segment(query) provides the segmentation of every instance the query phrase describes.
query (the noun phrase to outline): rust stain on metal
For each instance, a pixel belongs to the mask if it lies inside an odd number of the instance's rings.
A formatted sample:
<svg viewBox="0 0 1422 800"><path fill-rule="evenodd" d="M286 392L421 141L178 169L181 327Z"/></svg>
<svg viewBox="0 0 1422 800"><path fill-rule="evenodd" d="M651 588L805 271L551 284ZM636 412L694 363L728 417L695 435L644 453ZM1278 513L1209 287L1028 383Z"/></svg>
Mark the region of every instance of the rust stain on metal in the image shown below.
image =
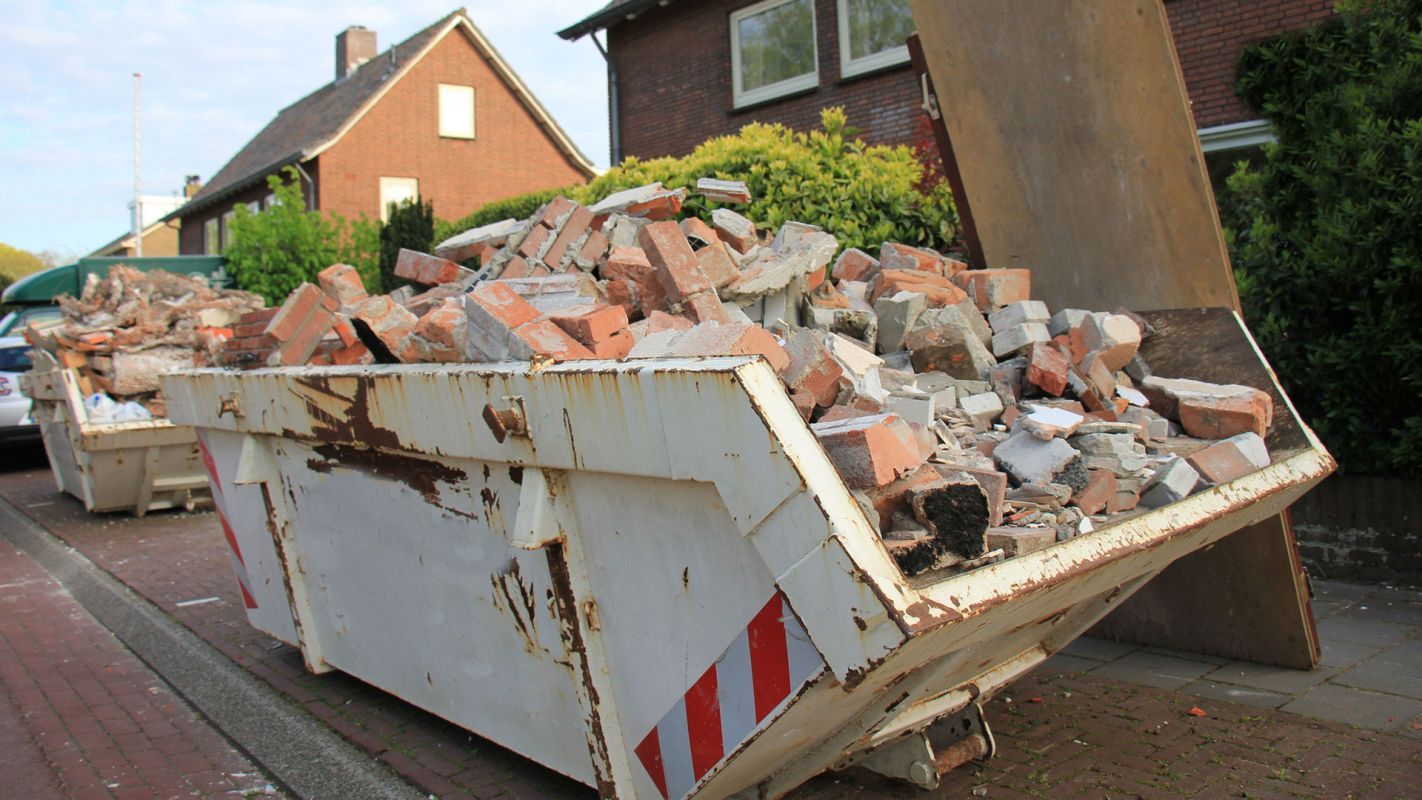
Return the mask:
<svg viewBox="0 0 1422 800"><path fill-rule="evenodd" d="M323 441L354 444L400 450L401 442L396 432L375 422L370 403L371 376L328 376L319 374L294 377L294 383L311 391L314 395L293 392L303 401L312 422L312 435ZM350 387L350 395L339 393L332 385L339 382Z"/></svg>
<svg viewBox="0 0 1422 800"><path fill-rule="evenodd" d="M555 599L554 606L561 623L560 632L571 656L577 659L577 673L586 693L588 702L587 741L593 756L592 765L599 795L603 798L615 798L617 794L613 777L610 773L610 758L607 746L607 736L599 713L600 695L593 680L586 647L578 617L577 605L563 543L555 543L545 549Z"/></svg>
<svg viewBox="0 0 1422 800"><path fill-rule="evenodd" d="M524 649L530 653L536 653L539 648L536 629L537 607L536 594L532 585L523 581L517 560L510 560L508 570L491 576L491 582L495 591L495 606L503 608L513 617L515 625L525 642ZM515 590L510 587L511 582L516 589L517 597L515 597ZM505 602L499 602L500 595Z"/></svg>
<svg viewBox="0 0 1422 800"><path fill-rule="evenodd" d="M512 465L508 467L508 474L510 479L514 484L521 485L522 481L524 468L521 466ZM485 475L486 481L489 477L489 473L487 465L485 467Z"/></svg>
<svg viewBox="0 0 1422 800"><path fill-rule="evenodd" d="M402 454L336 444L322 444L311 448L325 459L307 458L307 466L315 472L328 475L338 466L360 471L375 477L404 484L420 494L428 504L467 519L478 519L476 514L443 505L438 485L443 484L458 487L463 486L469 478L466 471L437 462Z"/></svg>

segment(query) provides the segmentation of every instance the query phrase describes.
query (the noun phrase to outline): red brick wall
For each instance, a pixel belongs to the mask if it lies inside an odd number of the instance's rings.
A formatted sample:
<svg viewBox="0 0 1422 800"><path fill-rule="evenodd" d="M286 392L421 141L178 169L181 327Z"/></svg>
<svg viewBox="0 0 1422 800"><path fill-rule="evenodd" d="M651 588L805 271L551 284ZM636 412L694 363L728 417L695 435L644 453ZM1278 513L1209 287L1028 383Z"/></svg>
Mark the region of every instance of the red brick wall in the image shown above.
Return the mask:
<svg viewBox="0 0 1422 800"><path fill-rule="evenodd" d="M751 121L781 122L798 129L817 128L819 108L842 104L866 141L873 143L911 143L920 103L917 86L907 65L870 76L840 80L835 0L816 0L820 82L816 91L739 112L732 108L729 14L751 3L746 0L681 0L612 27L608 33L611 52L619 72L620 108L623 154L644 157L684 154L709 137L732 133ZM1248 44L1278 33L1310 26L1331 16L1333 0L1167 0L1166 6L1199 127L1249 120L1255 117L1233 93L1238 53Z"/></svg>
<svg viewBox="0 0 1422 800"><path fill-rule="evenodd" d="M1236 68L1240 52L1254 42L1285 32L1311 27L1333 16L1333 0L1167 0L1166 7L1198 127L1203 128L1257 118L1235 94Z"/></svg>
<svg viewBox="0 0 1422 800"><path fill-rule="evenodd" d="M732 133L751 122L779 122L801 130L818 128L821 107L840 105L846 109L850 124L860 128L862 138L871 143L908 141L912 136L921 101L908 64L876 74L840 80L836 0L815 0L820 86L810 93L739 111L733 109L729 23L730 12L751 4L745 0L686 0L646 11L635 20L614 26L609 32L609 44L619 72L622 154L649 157L684 154L709 137Z"/></svg>
<svg viewBox="0 0 1422 800"><path fill-rule="evenodd" d="M361 212L379 218L379 177L418 177L421 196L433 202L437 218L458 218L493 200L540 189L583 182L584 177L550 139L462 32L456 30L439 42L384 98L333 147L320 156L321 172L319 187L321 209L353 217ZM476 138L471 140L441 138L438 134L438 87L440 83L475 86Z"/></svg>

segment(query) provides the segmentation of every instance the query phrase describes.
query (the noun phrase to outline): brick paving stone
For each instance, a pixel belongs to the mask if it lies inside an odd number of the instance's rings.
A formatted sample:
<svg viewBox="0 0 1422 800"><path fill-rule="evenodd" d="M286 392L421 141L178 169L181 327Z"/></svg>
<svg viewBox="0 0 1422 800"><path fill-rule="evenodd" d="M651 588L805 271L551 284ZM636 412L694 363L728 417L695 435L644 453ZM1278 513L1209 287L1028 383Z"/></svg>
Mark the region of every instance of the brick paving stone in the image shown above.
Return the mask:
<svg viewBox="0 0 1422 800"><path fill-rule="evenodd" d="M1324 684L1313 689L1282 707L1283 710L1360 726L1377 728L1381 730L1398 730L1414 717L1422 714L1422 701L1335 684Z"/></svg>
<svg viewBox="0 0 1422 800"><path fill-rule="evenodd" d="M1095 667L1128 655L1164 661L1173 684L1190 684L1190 670L1210 671L1213 664L1098 640L1079 640L1065 651L1070 655L1023 678L986 706L1000 746L997 759L951 772L937 792L923 793L858 768L820 776L791 795L795 798L966 798L982 787L989 798L1306 797L1422 796L1422 742L1414 738L1115 681L1095 672L1081 674L1065 667ZM0 476L0 494L235 661L284 693L298 692L338 732L427 789L448 797L594 797L592 791L343 674L306 675L298 653L247 626L215 516L207 514L154 514L144 520L86 515L78 503L57 495L47 472L31 470ZM1349 589L1329 587L1330 595L1347 604L1367 597L1366 591L1345 597ZM217 596L217 602L177 608L178 601ZM1200 719L1187 714L1192 705L1205 708L1209 716ZM157 753L176 737L156 740Z"/></svg>
<svg viewBox="0 0 1422 800"><path fill-rule="evenodd" d="M4 588L0 625L0 732L0 774L6 783L0 794L15 798L99 797L116 799L239 796L282 796L252 763L180 700L31 558L0 538L0 587ZM196 746L193 752L170 756L154 748L154 742L177 737ZM148 719L146 732L137 720Z"/></svg>

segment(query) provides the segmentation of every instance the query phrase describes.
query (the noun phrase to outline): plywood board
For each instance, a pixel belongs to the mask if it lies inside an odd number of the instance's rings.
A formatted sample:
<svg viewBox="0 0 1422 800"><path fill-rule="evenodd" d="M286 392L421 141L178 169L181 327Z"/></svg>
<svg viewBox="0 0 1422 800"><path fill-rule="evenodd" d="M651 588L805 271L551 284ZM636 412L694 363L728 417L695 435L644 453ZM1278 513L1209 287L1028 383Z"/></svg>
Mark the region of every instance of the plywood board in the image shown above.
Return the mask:
<svg viewBox="0 0 1422 800"><path fill-rule="evenodd" d="M1226 251L1165 13L1159 0L911 0L914 15L964 189L959 205L967 204L981 244L983 267L1033 269L1033 296L1056 308L1238 306Z"/></svg>

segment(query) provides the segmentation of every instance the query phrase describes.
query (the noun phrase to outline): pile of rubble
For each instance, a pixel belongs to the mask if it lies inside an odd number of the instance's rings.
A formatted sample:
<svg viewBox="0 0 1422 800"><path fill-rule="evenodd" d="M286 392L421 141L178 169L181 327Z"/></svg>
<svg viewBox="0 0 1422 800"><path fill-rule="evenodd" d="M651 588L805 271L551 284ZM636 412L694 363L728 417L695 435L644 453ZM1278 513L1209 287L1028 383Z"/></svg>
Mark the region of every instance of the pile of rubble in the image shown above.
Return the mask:
<svg viewBox="0 0 1422 800"><path fill-rule="evenodd" d="M173 369L214 364L239 317L264 306L263 298L243 291L212 289L202 276L181 275L159 270L145 271L116 264L103 279L91 274L78 299L66 296L58 298L63 322L50 326L32 326L24 333L33 347L49 355L62 368L75 368L80 389L97 411L120 405L140 404L151 416L166 417L166 407L159 392L159 374Z"/></svg>
<svg viewBox="0 0 1422 800"><path fill-rule="evenodd" d="M282 307L244 317L224 359L229 366L646 358L758 354L770 364L906 574L966 568L1021 554L1084 533L1113 516L1161 506L1269 465L1264 439L1274 413L1269 395L1255 388L1154 376L1138 351L1150 327L1130 311L1051 310L1031 298L1028 269L973 269L933 251L885 242L876 257L855 248L841 252L834 235L811 225L788 222L772 235L726 207L675 223L687 192L654 185L618 193L589 208L559 197L525 221L509 220L455 236L429 254L401 251L395 273L422 288L369 297L352 267L336 264L294 292ZM697 190L721 202L746 202L744 184L703 180Z"/></svg>

